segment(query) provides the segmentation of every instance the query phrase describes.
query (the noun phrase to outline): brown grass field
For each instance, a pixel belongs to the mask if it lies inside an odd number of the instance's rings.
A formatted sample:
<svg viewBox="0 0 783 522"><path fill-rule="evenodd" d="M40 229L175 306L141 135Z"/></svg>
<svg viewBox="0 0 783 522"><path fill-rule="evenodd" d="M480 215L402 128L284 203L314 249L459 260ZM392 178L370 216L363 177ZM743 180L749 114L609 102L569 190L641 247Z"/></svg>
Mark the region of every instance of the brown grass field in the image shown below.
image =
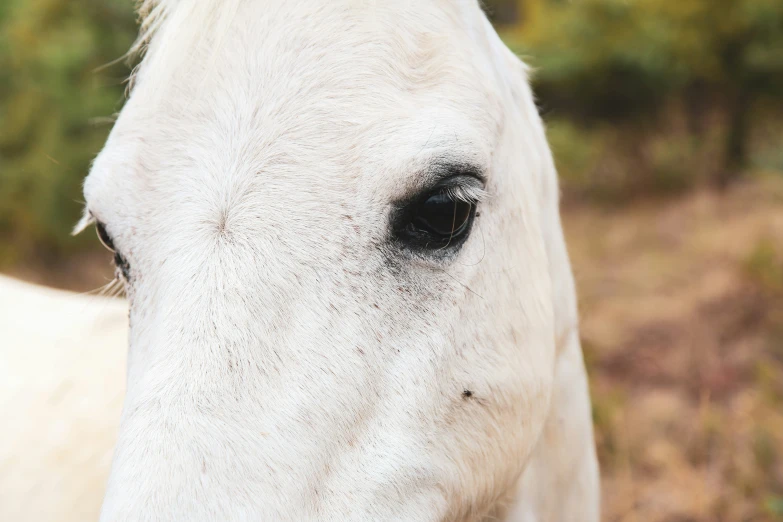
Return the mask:
<svg viewBox="0 0 783 522"><path fill-rule="evenodd" d="M762 521L783 520L783 180L779 175L739 185L727 193L701 192L670 202L648 202L613 211L573 206L564 209L564 220L580 296L583 344L591 381L597 444L602 467L604 520L611 522Z"/></svg>

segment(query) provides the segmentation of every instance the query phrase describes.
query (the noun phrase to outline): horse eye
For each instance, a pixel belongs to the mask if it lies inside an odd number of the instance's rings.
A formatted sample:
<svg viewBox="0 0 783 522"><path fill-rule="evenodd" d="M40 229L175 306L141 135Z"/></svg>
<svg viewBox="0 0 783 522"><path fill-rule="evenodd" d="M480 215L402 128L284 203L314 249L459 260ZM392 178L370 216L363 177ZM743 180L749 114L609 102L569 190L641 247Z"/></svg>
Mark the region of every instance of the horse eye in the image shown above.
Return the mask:
<svg viewBox="0 0 783 522"><path fill-rule="evenodd" d="M416 212L413 216L412 225L431 234L445 238L452 238L461 234L468 224L473 208L472 204L455 199L445 192L432 195L419 205Z"/></svg>
<svg viewBox="0 0 783 522"><path fill-rule="evenodd" d="M116 250L114 246L113 242L104 225L100 222L96 222L95 226L97 235L102 244L109 250L116 253Z"/></svg>
<svg viewBox="0 0 783 522"><path fill-rule="evenodd" d="M396 237L406 245L425 249L441 249L458 245L466 238L475 215L476 205L457 198L447 190L440 189L407 206L402 212L402 216L396 227Z"/></svg>

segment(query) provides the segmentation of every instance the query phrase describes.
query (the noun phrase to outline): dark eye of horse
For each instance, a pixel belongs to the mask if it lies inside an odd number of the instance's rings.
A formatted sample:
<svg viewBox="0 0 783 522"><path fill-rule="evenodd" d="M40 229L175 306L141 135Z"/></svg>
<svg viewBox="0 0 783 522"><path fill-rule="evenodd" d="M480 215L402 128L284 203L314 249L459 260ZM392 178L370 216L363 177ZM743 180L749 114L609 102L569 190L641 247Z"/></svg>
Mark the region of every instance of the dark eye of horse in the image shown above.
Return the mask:
<svg viewBox="0 0 783 522"><path fill-rule="evenodd" d="M435 250L459 246L466 238L470 230L472 222L475 216L476 205L458 198L447 188L438 188L402 208L394 227L396 237L406 246L426 250Z"/></svg>
<svg viewBox="0 0 783 522"><path fill-rule="evenodd" d="M98 237L101 242L106 248L112 252L116 252L113 242L104 225L100 222L96 222L95 226Z"/></svg>
<svg viewBox="0 0 783 522"><path fill-rule="evenodd" d="M119 269L126 281L130 281L130 266L128 262L117 250L110 235L108 233L103 223L96 221L95 227L99 239L106 248L114 254L114 262L117 268Z"/></svg>
<svg viewBox="0 0 783 522"><path fill-rule="evenodd" d="M412 226L420 230L445 239L453 238L460 235L468 225L474 205L463 201L455 199L447 193L441 192L429 196L423 203L419 204L411 222Z"/></svg>

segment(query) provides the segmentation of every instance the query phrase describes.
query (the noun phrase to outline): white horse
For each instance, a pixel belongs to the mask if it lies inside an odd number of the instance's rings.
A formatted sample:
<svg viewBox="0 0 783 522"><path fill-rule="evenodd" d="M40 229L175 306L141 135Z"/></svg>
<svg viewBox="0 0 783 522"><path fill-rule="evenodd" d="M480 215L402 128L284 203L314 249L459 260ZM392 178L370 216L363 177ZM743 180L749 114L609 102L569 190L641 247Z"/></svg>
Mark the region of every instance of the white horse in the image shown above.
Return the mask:
<svg viewBox="0 0 783 522"><path fill-rule="evenodd" d="M86 223L94 222L114 256L130 302L127 392L100 520L244 520L589 521L598 520L598 478L586 377L579 342L574 288L559 218L556 174L523 65L504 47L475 0L148 0L142 6L142 44L147 50L124 109L85 183Z"/></svg>
<svg viewBox="0 0 783 522"><path fill-rule="evenodd" d="M0 432L0 520L4 522L76 522L97 519L117 433L124 389L125 349L127 342L127 306L122 301L77 295L24 283L0 276L0 410L2 417Z"/></svg>

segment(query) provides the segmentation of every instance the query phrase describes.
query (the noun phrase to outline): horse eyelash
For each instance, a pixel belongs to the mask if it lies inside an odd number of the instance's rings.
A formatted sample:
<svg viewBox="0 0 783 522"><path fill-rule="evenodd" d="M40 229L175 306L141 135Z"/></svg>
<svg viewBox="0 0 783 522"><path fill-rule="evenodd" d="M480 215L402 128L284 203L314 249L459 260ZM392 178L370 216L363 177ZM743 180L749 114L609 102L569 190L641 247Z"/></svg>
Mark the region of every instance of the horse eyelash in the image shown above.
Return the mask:
<svg viewBox="0 0 783 522"><path fill-rule="evenodd" d="M488 193L484 188L470 184L460 184L446 187L444 191L448 196L456 200L475 205L483 201L488 197Z"/></svg>
<svg viewBox="0 0 783 522"><path fill-rule="evenodd" d="M76 236L92 225L96 224L96 219L89 210L85 210L81 218L74 227L71 233L72 236Z"/></svg>

